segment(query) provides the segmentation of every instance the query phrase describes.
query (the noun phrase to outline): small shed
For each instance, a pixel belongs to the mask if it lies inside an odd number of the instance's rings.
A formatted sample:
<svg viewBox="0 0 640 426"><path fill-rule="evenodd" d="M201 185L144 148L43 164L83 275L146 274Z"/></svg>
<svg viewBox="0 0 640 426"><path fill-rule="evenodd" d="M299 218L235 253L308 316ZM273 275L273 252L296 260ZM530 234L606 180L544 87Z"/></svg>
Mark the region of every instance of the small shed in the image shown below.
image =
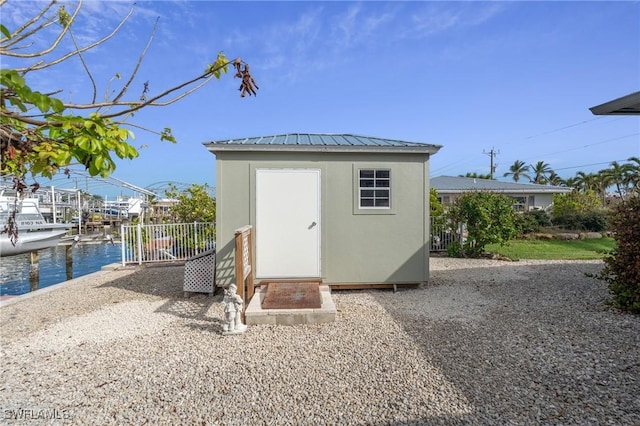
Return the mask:
<svg viewBox="0 0 640 426"><path fill-rule="evenodd" d="M217 286L226 286L234 281L234 230L251 224L256 232L253 241L255 281L278 279L319 279L333 287L359 288L425 283L429 277L429 158L442 147L437 145L347 134L303 134L297 133L206 142L205 147L216 156L217 244Z"/></svg>

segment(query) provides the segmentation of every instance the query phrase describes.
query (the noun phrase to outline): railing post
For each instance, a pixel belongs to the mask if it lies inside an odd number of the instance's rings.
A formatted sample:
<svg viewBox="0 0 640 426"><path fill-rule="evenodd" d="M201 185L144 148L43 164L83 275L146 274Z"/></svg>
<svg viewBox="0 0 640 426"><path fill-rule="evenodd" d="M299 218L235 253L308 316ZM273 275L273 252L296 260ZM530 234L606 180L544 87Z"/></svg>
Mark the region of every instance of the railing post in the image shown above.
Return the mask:
<svg viewBox="0 0 640 426"><path fill-rule="evenodd" d="M195 253L196 255L199 254L198 240L198 236L197 221L195 221L194 224L194 235Z"/></svg>
<svg viewBox="0 0 640 426"><path fill-rule="evenodd" d="M138 264L141 265L142 263L142 246L143 248L142 241L142 225L138 222L137 229L137 236L138 260Z"/></svg>
<svg viewBox="0 0 640 426"><path fill-rule="evenodd" d="M128 240L128 235L125 235L125 233L124 228L125 230L124 224L121 223L120 230L121 246L121 250L122 266L124 267L126 263L125 254L125 249L126 243Z"/></svg>

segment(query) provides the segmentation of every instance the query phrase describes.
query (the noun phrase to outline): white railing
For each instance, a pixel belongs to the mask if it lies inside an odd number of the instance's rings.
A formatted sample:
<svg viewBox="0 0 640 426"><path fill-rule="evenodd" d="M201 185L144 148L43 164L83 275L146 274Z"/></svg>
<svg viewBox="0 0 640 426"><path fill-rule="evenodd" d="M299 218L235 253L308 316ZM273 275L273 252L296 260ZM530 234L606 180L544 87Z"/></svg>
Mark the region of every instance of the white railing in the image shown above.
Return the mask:
<svg viewBox="0 0 640 426"><path fill-rule="evenodd" d="M437 217L431 216L430 237L430 251L434 252L447 251L453 242L463 243L464 230L462 224L454 226L441 217Z"/></svg>
<svg viewBox="0 0 640 426"><path fill-rule="evenodd" d="M147 262L166 262L184 260L208 250L215 248L215 223L203 223L195 222L191 223L136 225L121 225L122 261L123 265L134 263L141 264Z"/></svg>

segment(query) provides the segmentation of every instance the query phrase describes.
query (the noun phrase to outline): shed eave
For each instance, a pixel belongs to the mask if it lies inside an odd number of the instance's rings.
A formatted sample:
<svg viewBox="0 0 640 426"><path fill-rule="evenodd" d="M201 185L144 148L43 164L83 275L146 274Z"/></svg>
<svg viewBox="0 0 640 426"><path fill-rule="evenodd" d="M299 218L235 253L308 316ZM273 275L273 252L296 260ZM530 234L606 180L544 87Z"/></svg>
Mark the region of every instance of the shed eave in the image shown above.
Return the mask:
<svg viewBox="0 0 640 426"><path fill-rule="evenodd" d="M640 115L640 91L638 91L596 106L589 108L593 115Z"/></svg>
<svg viewBox="0 0 640 426"><path fill-rule="evenodd" d="M219 144L207 142L203 144L211 153L222 152L328 152L351 153L388 153L421 154L428 154L432 155L438 152L442 146L438 145L408 146L340 146L316 145L279 145Z"/></svg>

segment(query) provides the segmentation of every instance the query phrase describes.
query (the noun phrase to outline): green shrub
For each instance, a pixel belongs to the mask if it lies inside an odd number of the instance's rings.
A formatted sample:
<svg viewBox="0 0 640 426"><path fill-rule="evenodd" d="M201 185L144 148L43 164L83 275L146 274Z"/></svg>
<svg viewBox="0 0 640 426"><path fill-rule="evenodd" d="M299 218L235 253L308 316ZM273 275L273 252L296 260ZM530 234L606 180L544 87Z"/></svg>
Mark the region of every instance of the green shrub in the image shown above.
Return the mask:
<svg viewBox="0 0 640 426"><path fill-rule="evenodd" d="M479 192L466 192L456 199L447 214L447 218L453 223L465 223L467 231L467 238L462 247L462 255L477 257L483 253L485 245L492 243L504 244L517 235L518 230L516 226L516 214L512 208L513 200L505 195L488 192Z"/></svg>
<svg viewBox="0 0 640 426"><path fill-rule="evenodd" d="M541 227L550 226L551 222L549 215L545 211L541 210L534 210L519 214L515 217L517 218L516 224L521 235L524 234L538 232L540 231Z"/></svg>
<svg viewBox="0 0 640 426"><path fill-rule="evenodd" d="M553 199L553 216L554 218L571 214L597 210L601 208L601 203L597 195L591 190L582 192L574 189L572 192L563 194L554 194Z"/></svg>
<svg viewBox="0 0 640 426"><path fill-rule="evenodd" d="M463 255L463 251L462 246L459 242L455 241L454 240L447 248L447 255L450 257L460 257Z"/></svg>
<svg viewBox="0 0 640 426"><path fill-rule="evenodd" d="M575 212L567 213L554 217L553 224L567 229L582 231L600 232L606 230L608 226L607 213L603 210L591 210L593 211Z"/></svg>
<svg viewBox="0 0 640 426"><path fill-rule="evenodd" d="M605 266L600 273L592 276L608 282L608 287L613 296L612 304L617 307L640 315L640 197L636 195L623 202L616 207L610 216L610 225L615 234L616 247L609 256L605 258Z"/></svg>
<svg viewBox="0 0 640 426"><path fill-rule="evenodd" d="M433 217L439 217L443 216L444 212L444 208L438 198L437 192L434 188L430 188L430 215Z"/></svg>
<svg viewBox="0 0 640 426"><path fill-rule="evenodd" d="M586 212L581 215L581 220L585 230L588 231L598 232L606 230L608 227L607 213L601 209L596 211L592 211Z"/></svg>
<svg viewBox="0 0 640 426"><path fill-rule="evenodd" d="M580 192L575 190L570 193L564 194L554 194L553 201L553 224L568 229L580 231L588 231L599 232L605 230L607 227L606 211L602 210L601 203L596 194L592 191Z"/></svg>
<svg viewBox="0 0 640 426"><path fill-rule="evenodd" d="M538 232L542 228L534 216L528 213L516 214L516 226L520 234L525 234L529 233Z"/></svg>
<svg viewBox="0 0 640 426"><path fill-rule="evenodd" d="M551 219L548 213L543 210L534 210L526 213L525 214L534 218L541 227L551 226Z"/></svg>

